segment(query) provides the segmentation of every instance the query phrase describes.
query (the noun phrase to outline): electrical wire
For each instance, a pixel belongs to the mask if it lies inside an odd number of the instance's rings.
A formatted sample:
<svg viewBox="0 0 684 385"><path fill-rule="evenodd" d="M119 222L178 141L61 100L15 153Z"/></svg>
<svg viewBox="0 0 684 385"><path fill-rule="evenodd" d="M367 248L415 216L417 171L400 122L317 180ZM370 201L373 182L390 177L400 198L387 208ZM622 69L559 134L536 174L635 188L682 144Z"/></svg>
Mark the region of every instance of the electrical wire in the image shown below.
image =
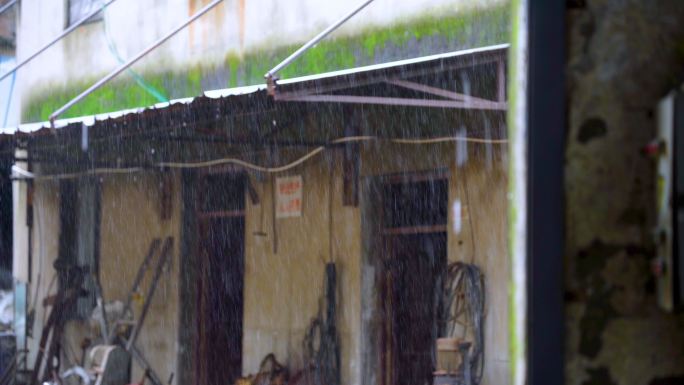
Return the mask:
<svg viewBox="0 0 684 385"><path fill-rule="evenodd" d="M224 158L199 162L162 162L154 164L146 168L195 169L230 164L241 166L249 170L274 174L283 172L296 167L324 151L327 146L320 146L301 157L283 166L269 167L259 165L235 158ZM448 137L405 139L391 139L374 136L352 136L339 138L331 141L330 145L354 142L379 141L401 144L414 144L419 145L461 141L478 143L501 144L507 143L507 139L488 139L465 137ZM81 172L58 174L37 175L21 169L15 171L23 177L18 179L50 180L59 179L71 179L83 176L109 174L126 174L144 171L146 167L131 167L129 168L97 168Z"/></svg>
<svg viewBox="0 0 684 385"><path fill-rule="evenodd" d="M163 168L179 168L183 169L202 168L227 164L233 164L241 166L251 170L269 173L278 173L286 171L299 165L322 152L325 148L324 146L320 146L307 154L288 164L278 167L267 167L258 165L234 158L225 158L202 162L188 163L166 162L158 163L157 166Z"/></svg>

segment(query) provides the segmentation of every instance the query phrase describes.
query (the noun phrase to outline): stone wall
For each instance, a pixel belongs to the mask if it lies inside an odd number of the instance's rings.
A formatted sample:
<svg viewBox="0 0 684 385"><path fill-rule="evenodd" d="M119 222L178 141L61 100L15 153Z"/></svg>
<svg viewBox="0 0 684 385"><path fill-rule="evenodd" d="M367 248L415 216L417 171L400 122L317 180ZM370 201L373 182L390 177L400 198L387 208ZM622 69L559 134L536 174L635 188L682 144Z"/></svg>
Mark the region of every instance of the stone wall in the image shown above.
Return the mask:
<svg viewBox="0 0 684 385"><path fill-rule="evenodd" d="M655 136L656 124L654 109L657 101L672 88L681 83L684 67L684 2L677 0L648 1L626 0L589 0L584 4L568 10L567 36L568 126L566 157L566 384L671 384L684 382L684 316L667 314L657 308L649 261L653 256L652 230L655 210L654 162L639 151Z"/></svg>

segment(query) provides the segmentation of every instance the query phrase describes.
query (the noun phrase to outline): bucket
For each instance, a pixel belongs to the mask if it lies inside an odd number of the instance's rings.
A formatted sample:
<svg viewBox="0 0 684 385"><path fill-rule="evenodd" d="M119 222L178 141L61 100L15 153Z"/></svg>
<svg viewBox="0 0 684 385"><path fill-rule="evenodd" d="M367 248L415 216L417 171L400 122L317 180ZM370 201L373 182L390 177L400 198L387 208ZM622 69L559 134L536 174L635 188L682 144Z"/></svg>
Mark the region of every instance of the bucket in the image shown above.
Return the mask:
<svg viewBox="0 0 684 385"><path fill-rule="evenodd" d="M462 357L459 348L459 344L462 343L462 339L458 338L438 338L436 342L437 357L436 374L453 374L458 372L462 362Z"/></svg>

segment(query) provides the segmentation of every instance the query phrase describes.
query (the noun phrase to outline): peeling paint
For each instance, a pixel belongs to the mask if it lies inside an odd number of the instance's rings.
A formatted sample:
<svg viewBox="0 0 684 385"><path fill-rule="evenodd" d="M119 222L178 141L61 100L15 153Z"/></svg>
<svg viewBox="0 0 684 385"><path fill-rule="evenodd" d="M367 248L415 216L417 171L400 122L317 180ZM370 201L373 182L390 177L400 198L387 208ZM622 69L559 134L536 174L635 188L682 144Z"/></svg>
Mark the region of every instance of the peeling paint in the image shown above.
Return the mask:
<svg viewBox="0 0 684 385"><path fill-rule="evenodd" d="M345 36L323 41L281 72L283 78L319 73L359 66L474 47L496 44L508 41L510 24L508 5L500 5L489 8L474 9L446 16L423 16L388 27L366 29L353 36ZM273 65L300 47L298 43L287 46L261 48L246 52L228 52L219 67L203 64L156 73L141 73L146 82L172 99L200 95L206 85L214 89L263 83L263 76ZM150 105L158 102L138 87L131 78L122 77L96 91L65 113L64 118L94 114ZM33 90L23 103L22 122L46 121L50 114L97 80L93 78L72 82L66 87L48 85L41 89ZM217 73L224 74L209 82L204 80ZM479 33L472 34L475 25L479 26Z"/></svg>

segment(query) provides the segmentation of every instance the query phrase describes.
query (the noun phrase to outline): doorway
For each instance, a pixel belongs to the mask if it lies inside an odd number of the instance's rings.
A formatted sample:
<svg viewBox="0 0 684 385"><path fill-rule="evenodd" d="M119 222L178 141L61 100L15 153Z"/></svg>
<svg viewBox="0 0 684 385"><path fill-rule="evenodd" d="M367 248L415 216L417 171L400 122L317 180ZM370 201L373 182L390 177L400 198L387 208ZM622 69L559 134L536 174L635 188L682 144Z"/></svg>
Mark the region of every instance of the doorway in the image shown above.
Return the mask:
<svg viewBox="0 0 684 385"><path fill-rule="evenodd" d="M448 195L448 185L446 177L431 175L391 177L383 186L382 242L383 250L380 302L382 318L382 336L381 361L382 385L431 385L435 365L434 348L437 331L437 315L439 278L446 268L447 260L447 238L446 234Z"/></svg>
<svg viewBox="0 0 684 385"><path fill-rule="evenodd" d="M13 281L12 278L12 269L13 249L12 245L13 227L13 205L11 171L12 159L2 158L0 161L0 214L0 245L0 289L5 290L11 290Z"/></svg>
<svg viewBox="0 0 684 385"><path fill-rule="evenodd" d="M206 385L231 384L241 375L242 365L244 264L244 243L245 175L231 172L205 173L200 175L198 183L197 222L197 235L200 259L199 276L197 282L198 334L197 379L199 384Z"/></svg>

